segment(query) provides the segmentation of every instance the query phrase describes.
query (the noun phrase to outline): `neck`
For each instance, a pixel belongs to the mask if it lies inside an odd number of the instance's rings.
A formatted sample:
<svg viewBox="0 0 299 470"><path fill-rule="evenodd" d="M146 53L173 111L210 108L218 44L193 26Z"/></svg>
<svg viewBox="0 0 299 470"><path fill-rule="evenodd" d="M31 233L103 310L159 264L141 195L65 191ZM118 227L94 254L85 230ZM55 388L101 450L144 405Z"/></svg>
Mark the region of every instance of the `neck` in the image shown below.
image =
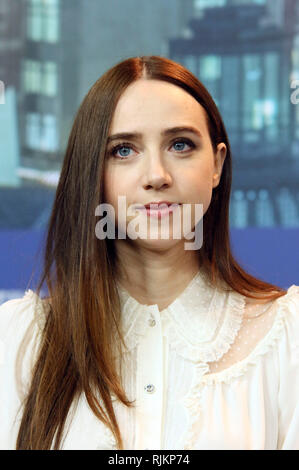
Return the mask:
<svg viewBox="0 0 299 470"><path fill-rule="evenodd" d="M117 240L116 248L118 263L117 262L118 269L117 280L139 303L148 305L157 304L160 311L164 309L178 297L184 290L200 269L197 251L187 250L182 249L182 245L177 244L170 248L159 250L143 246L133 246L121 240Z"/></svg>

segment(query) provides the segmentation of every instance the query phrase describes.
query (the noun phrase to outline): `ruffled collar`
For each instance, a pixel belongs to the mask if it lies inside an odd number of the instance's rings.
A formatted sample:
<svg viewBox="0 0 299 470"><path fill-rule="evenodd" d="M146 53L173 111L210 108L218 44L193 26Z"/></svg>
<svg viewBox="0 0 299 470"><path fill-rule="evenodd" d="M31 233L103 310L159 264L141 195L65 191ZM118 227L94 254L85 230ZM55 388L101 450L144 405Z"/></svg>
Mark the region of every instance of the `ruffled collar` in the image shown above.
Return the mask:
<svg viewBox="0 0 299 470"><path fill-rule="evenodd" d="M149 324L150 319L153 315L160 318L163 335L167 337L171 348L184 358L196 363L217 361L227 352L234 341L241 326L245 305L245 297L232 290L223 291L222 289L211 286L201 271L198 271L183 292L166 308L159 313L158 305L147 305L141 304L134 298L118 283L118 289L122 310L121 327L127 349L122 349L123 353L132 351L138 344L151 326Z"/></svg>
<svg viewBox="0 0 299 470"><path fill-rule="evenodd" d="M151 327L149 323L153 317L160 319L163 336L167 337L170 347L176 351L182 357L197 364L217 361L227 352L234 341L241 327L245 306L245 297L233 290L222 291L221 286L217 288L210 284L200 269L181 294L166 308L159 313L158 305L147 305L141 304L126 291L121 285L117 283L121 306L121 328L126 346L126 350L121 346L122 353L130 352L136 347ZM44 328L45 316L43 301L29 289L24 296L29 300L35 299L35 318L41 330ZM118 355L117 348L114 353Z"/></svg>

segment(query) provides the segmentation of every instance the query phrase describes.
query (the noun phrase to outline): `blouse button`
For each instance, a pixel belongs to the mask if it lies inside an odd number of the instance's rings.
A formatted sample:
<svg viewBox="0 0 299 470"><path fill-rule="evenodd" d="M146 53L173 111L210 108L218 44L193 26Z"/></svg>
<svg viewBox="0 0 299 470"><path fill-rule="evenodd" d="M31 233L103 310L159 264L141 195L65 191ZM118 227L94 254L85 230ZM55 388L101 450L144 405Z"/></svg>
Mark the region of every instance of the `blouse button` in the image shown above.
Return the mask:
<svg viewBox="0 0 299 470"><path fill-rule="evenodd" d="M152 327L156 325L156 323L155 319L152 318L148 320L148 324Z"/></svg>
<svg viewBox="0 0 299 470"><path fill-rule="evenodd" d="M155 388L153 384L149 384L144 387L145 391L147 391L149 393L153 393L155 390Z"/></svg>

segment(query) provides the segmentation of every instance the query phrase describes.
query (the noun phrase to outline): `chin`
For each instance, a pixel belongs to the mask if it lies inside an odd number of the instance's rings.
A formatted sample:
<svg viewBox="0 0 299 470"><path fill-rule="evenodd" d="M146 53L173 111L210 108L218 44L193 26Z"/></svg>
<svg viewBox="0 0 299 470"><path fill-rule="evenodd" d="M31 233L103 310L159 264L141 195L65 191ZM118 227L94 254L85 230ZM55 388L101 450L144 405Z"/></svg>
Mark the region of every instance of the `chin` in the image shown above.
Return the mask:
<svg viewBox="0 0 299 470"><path fill-rule="evenodd" d="M160 239L162 238L155 239L150 239L138 238L132 242L140 247L142 247L156 251L164 251L172 248L175 246L182 244L185 240L183 239L171 239L173 238L165 239Z"/></svg>

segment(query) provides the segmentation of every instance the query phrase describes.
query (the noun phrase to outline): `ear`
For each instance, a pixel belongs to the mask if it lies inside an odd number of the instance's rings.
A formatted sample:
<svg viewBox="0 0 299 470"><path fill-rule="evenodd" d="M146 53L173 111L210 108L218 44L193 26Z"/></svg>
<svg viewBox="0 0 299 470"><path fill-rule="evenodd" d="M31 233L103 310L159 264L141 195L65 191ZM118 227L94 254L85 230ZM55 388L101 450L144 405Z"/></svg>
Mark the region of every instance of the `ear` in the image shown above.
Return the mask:
<svg viewBox="0 0 299 470"><path fill-rule="evenodd" d="M217 187L220 181L221 177L222 170L225 158L227 153L227 149L225 143L222 142L217 145L217 150L214 156L215 161L214 162L214 168L213 183L213 187Z"/></svg>

